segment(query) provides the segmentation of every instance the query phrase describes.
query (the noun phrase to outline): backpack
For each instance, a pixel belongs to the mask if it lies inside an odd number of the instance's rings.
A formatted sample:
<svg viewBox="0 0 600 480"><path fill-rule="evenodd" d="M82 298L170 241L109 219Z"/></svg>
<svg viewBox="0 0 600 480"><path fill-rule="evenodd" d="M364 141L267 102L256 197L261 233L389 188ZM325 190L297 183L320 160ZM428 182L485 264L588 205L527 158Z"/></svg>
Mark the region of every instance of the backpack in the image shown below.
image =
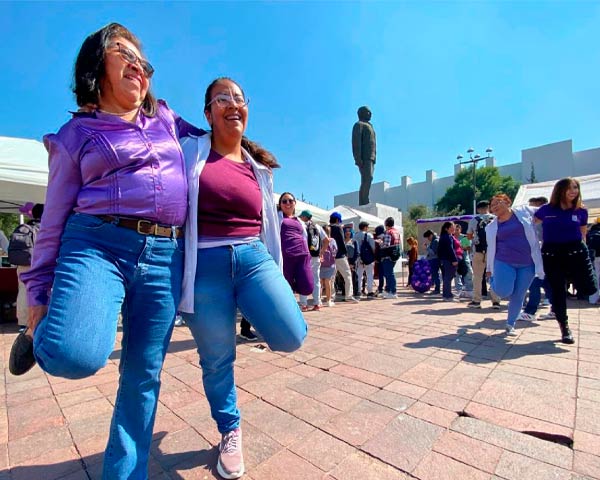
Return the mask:
<svg viewBox="0 0 600 480"><path fill-rule="evenodd" d="M363 239L361 243L359 256L361 261L364 265L369 265L375 261L375 255L373 250L371 246L368 241L367 234L365 231Z"/></svg>
<svg viewBox="0 0 600 480"><path fill-rule="evenodd" d="M309 221L306 225L307 231L307 235L309 252L312 257L319 257L322 245L321 237L320 237L318 228L313 222Z"/></svg>
<svg viewBox="0 0 600 480"><path fill-rule="evenodd" d="M14 230L10 237L8 249L8 257L9 261L12 265L23 266L30 266L34 246L37 234L39 230L39 223L35 223L31 224L21 224Z"/></svg>
<svg viewBox="0 0 600 480"><path fill-rule="evenodd" d="M477 223L475 231L475 235L477 239L477 243L475 245L475 251L482 253L487 251L487 243L485 227L491 222L491 218L487 219L477 216Z"/></svg>
<svg viewBox="0 0 600 480"><path fill-rule="evenodd" d="M337 245L334 239L330 239L329 245L323 252L321 263L321 267L331 267L335 266L335 258L337 254Z"/></svg>

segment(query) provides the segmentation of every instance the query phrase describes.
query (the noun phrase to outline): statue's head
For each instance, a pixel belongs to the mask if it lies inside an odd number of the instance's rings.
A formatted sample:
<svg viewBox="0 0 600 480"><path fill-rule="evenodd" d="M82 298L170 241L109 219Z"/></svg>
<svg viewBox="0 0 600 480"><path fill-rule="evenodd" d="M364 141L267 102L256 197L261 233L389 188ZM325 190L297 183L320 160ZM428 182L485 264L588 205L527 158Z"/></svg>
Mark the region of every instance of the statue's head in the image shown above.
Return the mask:
<svg viewBox="0 0 600 480"><path fill-rule="evenodd" d="M370 121L372 114L370 109L366 106L361 106L358 110L357 112L359 120L364 121Z"/></svg>

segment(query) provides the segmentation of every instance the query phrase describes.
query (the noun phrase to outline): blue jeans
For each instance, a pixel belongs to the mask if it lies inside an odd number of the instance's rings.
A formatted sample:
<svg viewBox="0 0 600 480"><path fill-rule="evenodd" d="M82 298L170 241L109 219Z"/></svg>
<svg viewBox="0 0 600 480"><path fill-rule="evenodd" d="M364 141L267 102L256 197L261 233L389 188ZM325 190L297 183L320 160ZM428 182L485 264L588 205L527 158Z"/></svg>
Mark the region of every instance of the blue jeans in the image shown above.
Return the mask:
<svg viewBox="0 0 600 480"><path fill-rule="evenodd" d="M517 266L498 260L494 260L494 273L491 282L491 287L500 298L509 298L507 325L514 326L517 318L521 310L526 293L535 275L535 268L533 264L525 266Z"/></svg>
<svg viewBox="0 0 600 480"><path fill-rule="evenodd" d="M185 319L197 344L205 392L211 408L211 414L220 432L225 433L239 427L240 421L234 377L234 363L236 356L236 309L239 308L241 312L263 337L272 350L292 352L301 346L307 333L307 326L290 287L262 242L256 241L251 243L198 250L198 265L195 280L194 314L184 314Z"/></svg>
<svg viewBox="0 0 600 480"><path fill-rule="evenodd" d="M531 315L535 315L539 306L541 299L541 288L544 283L545 282L537 277L535 277L532 281L529 287L529 296L528 301L524 309L524 312Z"/></svg>
<svg viewBox="0 0 600 480"><path fill-rule="evenodd" d="M383 258L381 264L383 268L383 274L385 278L385 292L396 294L396 284L397 284L394 272L394 267L396 262L393 261L388 257Z"/></svg>
<svg viewBox="0 0 600 480"><path fill-rule="evenodd" d="M160 373L171 335L181 288L183 264L183 241L170 238L148 236L105 222L94 216L75 213L69 218L62 237L48 313L37 326L34 337L34 349L36 360L42 369L52 375L74 379L90 376L103 367L114 348L119 310L123 315L123 334L119 369L121 374L104 461L103 476L104 480L127 479L142 480L148 478L147 465L160 386Z"/></svg>
<svg viewBox="0 0 600 480"><path fill-rule="evenodd" d="M432 278L432 284L434 289L434 293L440 293L440 277L439 273L440 267L440 262L438 258L428 260L430 266Z"/></svg>
<svg viewBox="0 0 600 480"><path fill-rule="evenodd" d="M452 290L452 281L456 275L456 266L451 264L453 263L449 260L442 260L441 263L442 267L443 279L443 298L450 299L453 297Z"/></svg>

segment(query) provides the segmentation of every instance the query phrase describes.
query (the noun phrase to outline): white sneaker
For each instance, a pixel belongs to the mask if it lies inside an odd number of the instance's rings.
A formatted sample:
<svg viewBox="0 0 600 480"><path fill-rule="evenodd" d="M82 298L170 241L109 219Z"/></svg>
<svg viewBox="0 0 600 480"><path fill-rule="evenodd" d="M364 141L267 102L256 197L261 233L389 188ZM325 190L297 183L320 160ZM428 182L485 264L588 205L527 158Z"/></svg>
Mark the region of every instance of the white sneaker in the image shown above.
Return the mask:
<svg viewBox="0 0 600 480"><path fill-rule="evenodd" d="M325 304L327 307L331 307L335 306L335 305L334 301L330 300L325 303Z"/></svg>
<svg viewBox="0 0 600 480"><path fill-rule="evenodd" d="M517 321L523 321L532 322L536 320L536 316L534 315L529 314L523 311L522 311L517 318Z"/></svg>
<svg viewBox="0 0 600 480"><path fill-rule="evenodd" d="M347 297L346 299L345 297L345 302L352 303L359 303L360 300L354 297Z"/></svg>
<svg viewBox="0 0 600 480"><path fill-rule="evenodd" d="M551 320L556 319L555 313L551 311L546 314L540 315L539 319L542 320Z"/></svg>
<svg viewBox="0 0 600 480"><path fill-rule="evenodd" d="M507 336L516 336L518 335L514 327L515 326L507 326L505 331Z"/></svg>
<svg viewBox="0 0 600 480"><path fill-rule="evenodd" d="M223 435L219 447L219 455L217 465L217 470L220 476L226 479L237 479L243 476L245 470L242 451L242 437L241 428L236 429Z"/></svg>
<svg viewBox="0 0 600 480"><path fill-rule="evenodd" d="M384 292L383 297L385 299L396 299L398 298L396 294L389 292Z"/></svg>

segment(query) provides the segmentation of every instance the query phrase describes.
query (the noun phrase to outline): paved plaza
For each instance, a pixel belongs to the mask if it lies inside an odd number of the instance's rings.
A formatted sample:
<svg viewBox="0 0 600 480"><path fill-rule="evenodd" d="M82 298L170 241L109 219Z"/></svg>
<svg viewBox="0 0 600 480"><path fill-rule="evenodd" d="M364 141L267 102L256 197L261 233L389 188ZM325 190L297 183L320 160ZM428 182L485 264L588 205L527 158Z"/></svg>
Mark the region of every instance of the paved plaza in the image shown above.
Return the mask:
<svg viewBox="0 0 600 480"><path fill-rule="evenodd" d="M356 305L339 303L334 307L306 313L310 333L301 351L283 355L266 350L264 343L240 341L237 351L236 377L242 414L247 480L360 480L439 479L576 480L600 479L600 309L577 301L570 303L571 323L577 343L571 346L558 343L559 331L556 321L518 322L518 337L503 336L506 310L468 310L464 303L443 303L441 299L413 294L403 289L398 300L369 300ZM12 377L7 370L8 353L16 332L15 324L1 326L3 401L0 405L0 480L79 480L100 478L101 462L118 381L119 344L106 367L91 378L74 382L45 375L37 366L23 377ZM219 479L215 466L219 436L204 396L194 343L187 327L176 328L164 368L150 467L150 479Z"/></svg>

